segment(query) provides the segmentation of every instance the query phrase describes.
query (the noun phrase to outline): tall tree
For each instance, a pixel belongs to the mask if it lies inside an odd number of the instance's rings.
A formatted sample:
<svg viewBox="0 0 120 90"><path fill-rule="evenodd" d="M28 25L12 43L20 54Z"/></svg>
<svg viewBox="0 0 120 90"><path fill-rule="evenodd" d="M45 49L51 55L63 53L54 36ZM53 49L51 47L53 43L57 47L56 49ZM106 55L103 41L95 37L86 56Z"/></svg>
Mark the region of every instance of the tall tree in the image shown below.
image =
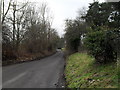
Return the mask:
<svg viewBox="0 0 120 90"><path fill-rule="evenodd" d="M89 29L89 32L86 37L88 49L89 49L93 56L95 56L96 60L97 60L103 63L107 63L111 61L116 61L116 58L118 54L118 49L120 33L119 28L119 11L120 10L116 9L117 8L115 7L120 5L117 3L101 3L95 2L91 4L87 13L85 17L86 22L88 23L91 29L90 31ZM116 6L113 5L115 4ZM96 48L93 48L94 47Z"/></svg>
<svg viewBox="0 0 120 90"><path fill-rule="evenodd" d="M99 2L95 2L91 4L90 3L89 9L86 15L85 16L86 22L87 22L91 25L100 26L107 25L109 22L109 18L110 14L113 10L111 6L111 3L103 3L99 4Z"/></svg>

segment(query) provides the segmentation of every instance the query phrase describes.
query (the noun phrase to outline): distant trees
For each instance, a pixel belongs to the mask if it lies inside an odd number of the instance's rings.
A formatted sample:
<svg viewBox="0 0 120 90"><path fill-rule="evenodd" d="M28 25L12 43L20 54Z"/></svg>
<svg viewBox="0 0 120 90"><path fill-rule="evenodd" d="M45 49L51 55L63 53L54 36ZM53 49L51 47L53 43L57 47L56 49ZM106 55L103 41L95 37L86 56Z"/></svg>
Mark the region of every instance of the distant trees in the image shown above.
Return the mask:
<svg viewBox="0 0 120 90"><path fill-rule="evenodd" d="M78 19L74 20L66 20L66 24L65 22L66 26L65 29L66 33L65 36L66 42L66 46L67 50L71 53L76 52L79 50L79 46L81 49L82 43L81 44L82 37L82 35L83 37L86 32L86 23L85 22Z"/></svg>
<svg viewBox="0 0 120 90"><path fill-rule="evenodd" d="M51 51L51 50L55 49L56 38L57 39L60 37L56 34L58 33L54 30L56 29L51 28L51 19L48 13L49 13L48 10L47 4L45 3L43 4L42 4L38 11L33 7L29 6L28 8L29 8L26 14L26 17L24 17L28 20L31 20L24 23L28 24L27 25L27 29L26 27L27 31L25 32L25 36L26 36L24 40L24 43L27 43L25 44L29 46L26 46L31 53L34 52L41 52L45 50ZM31 47L32 44L32 49ZM37 46L34 46L35 45Z"/></svg>
<svg viewBox="0 0 120 90"><path fill-rule="evenodd" d="M30 54L42 53L47 54L47 52L54 52L57 47L57 43L59 40L60 39L55 29L51 27L52 25L53 18L48 7L47 3L41 3L40 7L38 7L36 8L35 4L27 2L23 3L20 3L10 0L6 13L4 13L4 4L5 4L4 0L3 0L2 9L2 30L3 36L2 34L3 40L3 44L2 42L3 48L3 60L16 59L27 53L27 54L32 53Z"/></svg>
<svg viewBox="0 0 120 90"><path fill-rule="evenodd" d="M64 48L65 46L65 38L63 37L61 37L58 42L57 45L58 48Z"/></svg>

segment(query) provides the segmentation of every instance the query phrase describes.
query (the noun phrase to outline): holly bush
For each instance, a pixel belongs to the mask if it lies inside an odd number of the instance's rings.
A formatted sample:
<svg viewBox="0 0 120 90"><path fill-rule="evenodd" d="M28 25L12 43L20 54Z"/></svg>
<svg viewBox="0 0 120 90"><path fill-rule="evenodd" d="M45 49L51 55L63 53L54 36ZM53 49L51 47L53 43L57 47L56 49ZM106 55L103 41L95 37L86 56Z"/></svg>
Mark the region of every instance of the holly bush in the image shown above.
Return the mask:
<svg viewBox="0 0 120 90"><path fill-rule="evenodd" d="M106 63L116 61L116 57L117 53L116 49L114 48L116 44L115 42L115 38L116 34L114 34L114 30L110 30L106 28L96 27L98 28L92 29L91 28L87 34L86 33L85 44L88 49L89 53L93 55L94 56L96 61L100 63Z"/></svg>

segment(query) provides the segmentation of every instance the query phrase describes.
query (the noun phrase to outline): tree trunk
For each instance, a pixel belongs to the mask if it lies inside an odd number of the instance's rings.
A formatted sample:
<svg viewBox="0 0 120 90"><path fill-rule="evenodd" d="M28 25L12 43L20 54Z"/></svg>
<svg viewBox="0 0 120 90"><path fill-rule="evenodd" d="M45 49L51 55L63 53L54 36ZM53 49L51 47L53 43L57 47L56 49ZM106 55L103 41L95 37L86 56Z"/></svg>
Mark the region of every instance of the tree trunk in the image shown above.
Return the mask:
<svg viewBox="0 0 120 90"><path fill-rule="evenodd" d="M15 47L15 28L16 30L15 25L15 19L16 15L15 17L16 10L16 6L13 2L13 47Z"/></svg>

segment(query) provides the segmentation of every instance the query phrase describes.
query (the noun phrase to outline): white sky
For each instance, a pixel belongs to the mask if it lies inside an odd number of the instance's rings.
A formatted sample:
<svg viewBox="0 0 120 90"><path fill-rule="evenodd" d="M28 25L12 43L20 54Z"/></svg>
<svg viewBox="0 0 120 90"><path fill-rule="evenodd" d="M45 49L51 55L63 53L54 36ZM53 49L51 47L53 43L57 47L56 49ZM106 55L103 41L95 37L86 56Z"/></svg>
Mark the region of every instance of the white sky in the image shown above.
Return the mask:
<svg viewBox="0 0 120 90"><path fill-rule="evenodd" d="M64 20L68 18L70 19L74 19L77 15L77 12L78 10L83 8L84 7L88 8L90 2L91 3L94 1L92 0L46 0L47 4L48 2L48 4L50 8L53 13L54 17L53 23L53 27L56 28L60 36L62 36L64 33ZM103 2L105 0L99 0L99 2ZM37 0L39 1L41 0ZM46 1L44 0L42 0L44 1Z"/></svg>
<svg viewBox="0 0 120 90"><path fill-rule="evenodd" d="M64 33L64 20L70 18L68 19L73 19L77 16L77 12L78 10L83 8L84 7L88 8L90 2L91 3L94 1L92 0L17 0L21 2L21 1L25 1L36 2L39 6L39 3L43 2L47 2L48 5L50 9L50 12L51 10L54 17L53 22L53 23L52 27L56 29L59 35L62 36ZM104 2L104 0L97 0L100 2Z"/></svg>

